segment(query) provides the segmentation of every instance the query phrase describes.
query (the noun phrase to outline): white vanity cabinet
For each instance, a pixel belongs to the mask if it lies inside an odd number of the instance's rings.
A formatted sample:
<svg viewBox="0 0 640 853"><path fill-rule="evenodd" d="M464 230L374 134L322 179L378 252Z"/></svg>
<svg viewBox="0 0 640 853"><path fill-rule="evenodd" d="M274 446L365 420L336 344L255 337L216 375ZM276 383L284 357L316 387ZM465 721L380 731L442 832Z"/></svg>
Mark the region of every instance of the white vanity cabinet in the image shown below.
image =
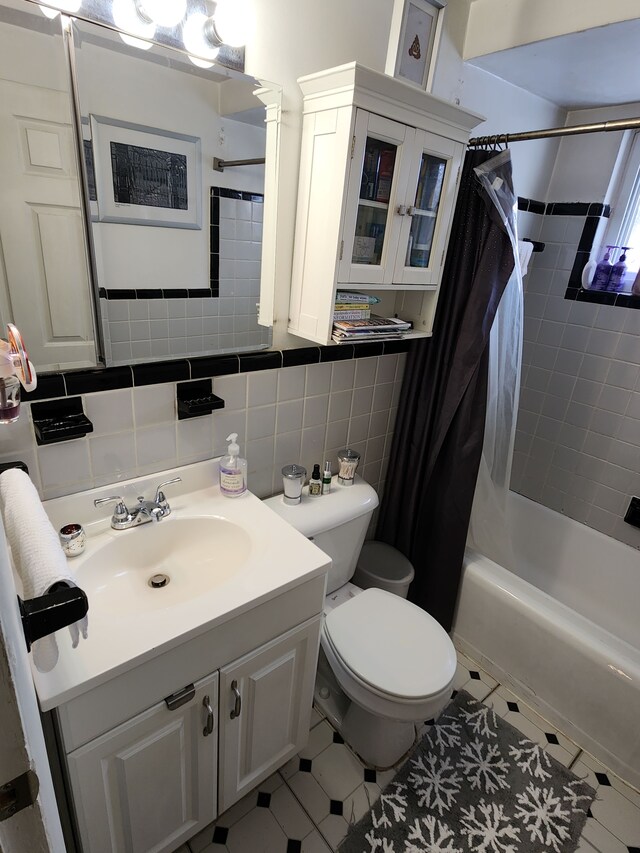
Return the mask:
<svg viewBox="0 0 640 853"><path fill-rule="evenodd" d="M83 853L170 853L203 828L305 746L308 736L326 577L322 573L103 683L55 708L59 753L63 753L70 797Z"/></svg>
<svg viewBox="0 0 640 853"><path fill-rule="evenodd" d="M393 78L353 63L302 78L298 81L304 95L304 114L289 323L289 332L321 344L330 343L336 290L365 291L382 299L374 312L388 316L397 315L413 323L413 336L423 337L431 333L465 145L471 129L483 119Z"/></svg>
<svg viewBox="0 0 640 853"><path fill-rule="evenodd" d="M171 851L216 818L216 795L218 674L214 673L194 685L193 698L173 710L163 701L70 754L67 759L77 818L84 853L112 853L116 851L129 851L133 853Z"/></svg>

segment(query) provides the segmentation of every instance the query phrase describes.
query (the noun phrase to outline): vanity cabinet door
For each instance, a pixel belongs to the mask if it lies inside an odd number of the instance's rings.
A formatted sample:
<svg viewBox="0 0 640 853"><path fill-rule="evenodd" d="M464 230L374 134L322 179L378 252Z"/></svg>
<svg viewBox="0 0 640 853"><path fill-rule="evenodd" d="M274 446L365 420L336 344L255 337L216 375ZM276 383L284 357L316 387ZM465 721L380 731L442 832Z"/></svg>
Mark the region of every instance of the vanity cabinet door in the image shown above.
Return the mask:
<svg viewBox="0 0 640 853"><path fill-rule="evenodd" d="M299 751L307 743L317 660L321 616L317 616L273 641L220 670L220 730L219 813L224 811Z"/></svg>
<svg viewBox="0 0 640 853"><path fill-rule="evenodd" d="M174 850L183 842L216 818L216 790L218 673L196 682L193 698L171 711L164 701L73 752L67 758L75 807L84 853L160 853Z"/></svg>

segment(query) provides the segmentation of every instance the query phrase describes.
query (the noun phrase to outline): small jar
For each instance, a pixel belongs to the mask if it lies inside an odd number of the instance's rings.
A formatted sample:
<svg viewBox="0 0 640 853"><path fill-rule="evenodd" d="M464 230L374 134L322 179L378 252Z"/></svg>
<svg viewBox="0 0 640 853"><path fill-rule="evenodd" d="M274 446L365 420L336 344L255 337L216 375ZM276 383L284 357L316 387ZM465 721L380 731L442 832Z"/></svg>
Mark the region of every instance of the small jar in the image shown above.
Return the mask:
<svg viewBox="0 0 640 853"><path fill-rule="evenodd" d="M353 484L357 467L361 458L359 452L346 448L338 452L339 467L337 480L340 485L349 486Z"/></svg>
<svg viewBox="0 0 640 853"><path fill-rule="evenodd" d="M18 420L20 409L20 383L16 376L10 375L4 377L0 377L0 423L5 424L13 423Z"/></svg>
<svg viewBox="0 0 640 853"><path fill-rule="evenodd" d="M302 466L293 464L282 467L282 471L284 495L283 500L285 504L292 505L301 503L302 490L307 474L307 470Z"/></svg>
<svg viewBox="0 0 640 853"><path fill-rule="evenodd" d="M79 555L84 551L86 542L86 535L82 525L76 523L72 523L61 528L59 532L59 536L63 551L69 557L73 557Z"/></svg>

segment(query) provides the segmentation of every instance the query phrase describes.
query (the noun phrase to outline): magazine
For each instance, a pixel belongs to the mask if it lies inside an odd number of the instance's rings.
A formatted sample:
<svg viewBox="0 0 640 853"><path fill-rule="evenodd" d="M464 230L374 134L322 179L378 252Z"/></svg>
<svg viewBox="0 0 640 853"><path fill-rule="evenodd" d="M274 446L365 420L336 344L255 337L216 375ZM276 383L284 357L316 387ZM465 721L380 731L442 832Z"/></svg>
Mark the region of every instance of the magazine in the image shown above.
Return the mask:
<svg viewBox="0 0 640 853"><path fill-rule="evenodd" d="M334 321L334 327L338 330L346 332L378 331L389 330L397 331L411 329L411 323L397 318L386 318L373 314L367 319L341 320Z"/></svg>

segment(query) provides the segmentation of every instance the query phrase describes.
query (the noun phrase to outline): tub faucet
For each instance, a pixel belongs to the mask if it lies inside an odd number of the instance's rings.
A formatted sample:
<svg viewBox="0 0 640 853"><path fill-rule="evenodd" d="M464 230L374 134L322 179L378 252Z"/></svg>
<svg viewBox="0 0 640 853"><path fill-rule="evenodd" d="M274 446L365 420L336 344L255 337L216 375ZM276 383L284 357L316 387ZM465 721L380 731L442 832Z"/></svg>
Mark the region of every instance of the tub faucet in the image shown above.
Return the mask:
<svg viewBox="0 0 640 853"><path fill-rule="evenodd" d="M147 500L142 496L138 496L138 505L129 511L122 496L111 496L94 500L94 506L99 506L108 502L117 502L111 520L111 527L116 530L124 530L150 522L157 522L171 514L171 509L162 489L167 485L180 482L182 478L178 477L159 484L153 500Z"/></svg>

